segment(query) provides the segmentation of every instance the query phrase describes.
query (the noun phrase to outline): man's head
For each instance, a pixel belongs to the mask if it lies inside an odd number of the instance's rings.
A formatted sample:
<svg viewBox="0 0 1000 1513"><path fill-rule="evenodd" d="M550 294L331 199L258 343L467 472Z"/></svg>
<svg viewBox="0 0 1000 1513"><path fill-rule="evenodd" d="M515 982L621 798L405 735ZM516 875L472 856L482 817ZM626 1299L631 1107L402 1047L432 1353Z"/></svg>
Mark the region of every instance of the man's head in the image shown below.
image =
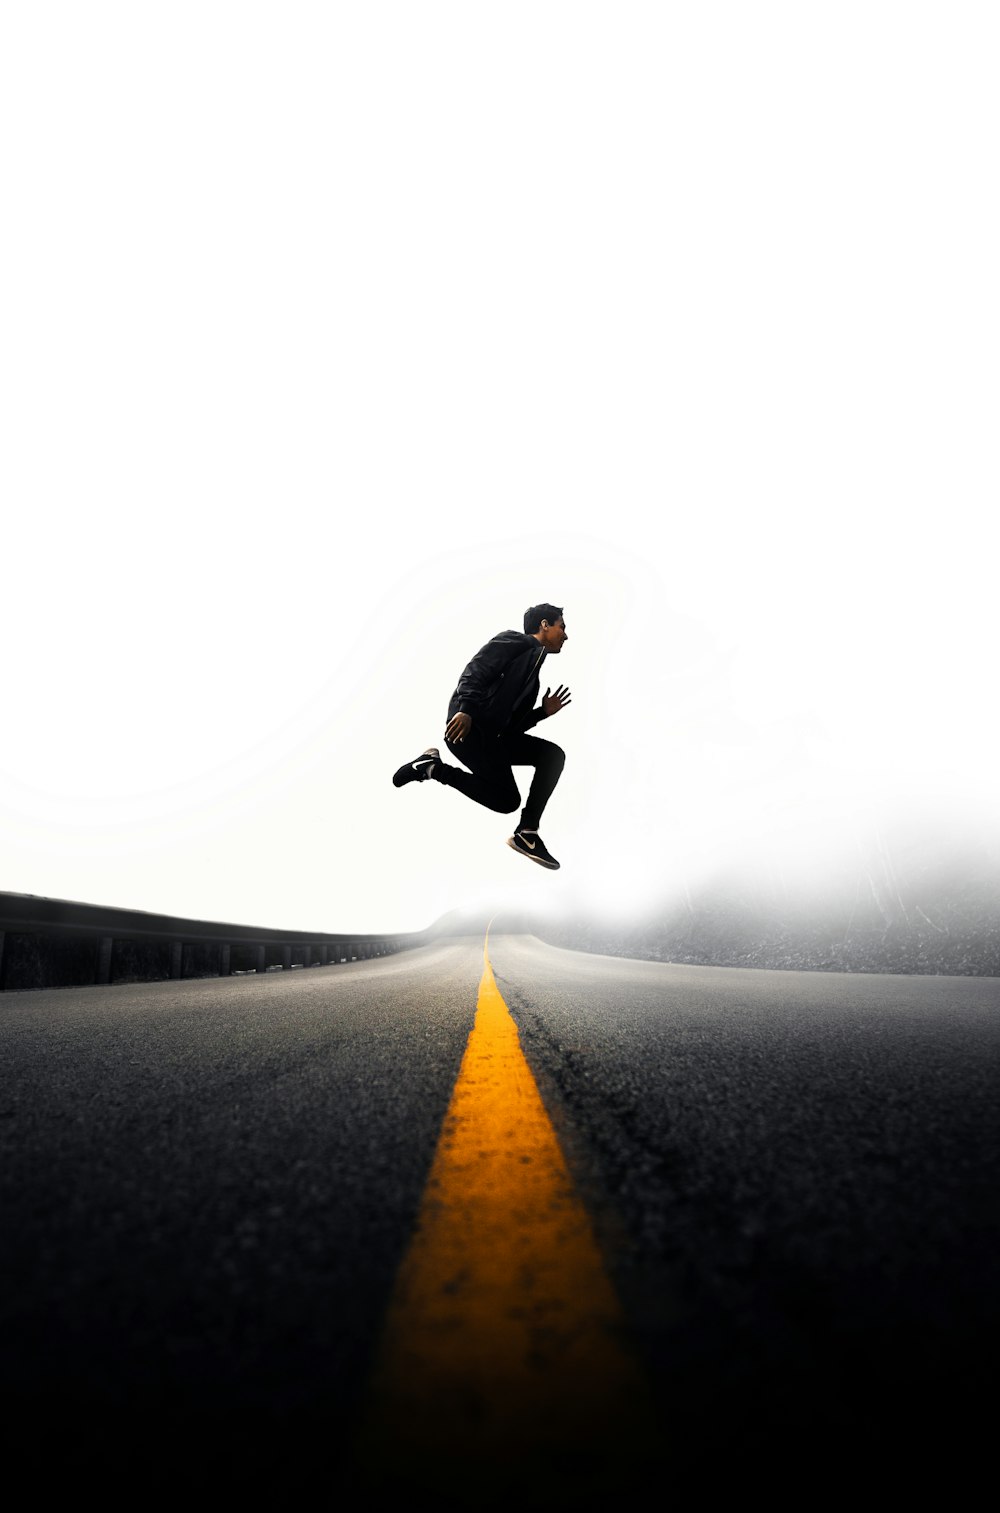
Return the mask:
<svg viewBox="0 0 1000 1513"><path fill-rule="evenodd" d="M529 607L524 616L524 629L526 633L533 634L548 653L560 653L564 642L568 639L562 608L546 603Z"/></svg>

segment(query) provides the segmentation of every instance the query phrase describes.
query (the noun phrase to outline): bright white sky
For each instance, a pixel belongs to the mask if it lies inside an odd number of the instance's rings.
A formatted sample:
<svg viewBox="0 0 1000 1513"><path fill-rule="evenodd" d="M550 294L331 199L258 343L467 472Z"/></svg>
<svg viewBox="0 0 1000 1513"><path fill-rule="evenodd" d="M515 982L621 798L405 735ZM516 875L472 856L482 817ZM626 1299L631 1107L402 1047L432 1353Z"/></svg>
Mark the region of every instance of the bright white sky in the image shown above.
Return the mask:
<svg viewBox="0 0 1000 1513"><path fill-rule="evenodd" d="M998 13L992 4L432 3L31 3L5 5L0 30L2 309L0 889L253 924L322 930L411 930L465 904L630 910L743 854L824 856L862 815L891 803L965 807L996 825L997 354L1000 350ZM570 640L546 671L572 688L573 704L539 732L564 745L568 763L541 830L563 870L533 868L503 844L513 824L434 784L392 788L392 770L440 737L456 675L482 643L545 598L564 605Z"/></svg>

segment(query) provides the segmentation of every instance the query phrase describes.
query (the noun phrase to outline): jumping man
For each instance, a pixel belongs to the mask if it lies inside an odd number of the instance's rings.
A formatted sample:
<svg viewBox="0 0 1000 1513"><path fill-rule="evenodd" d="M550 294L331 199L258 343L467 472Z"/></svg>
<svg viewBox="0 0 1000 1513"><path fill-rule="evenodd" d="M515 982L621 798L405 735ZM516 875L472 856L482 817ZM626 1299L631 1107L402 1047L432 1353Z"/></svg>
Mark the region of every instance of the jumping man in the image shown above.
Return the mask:
<svg viewBox="0 0 1000 1513"><path fill-rule="evenodd" d="M543 810L559 779L565 759L562 749L553 743L525 733L572 702L567 687L547 688L536 708L541 666L548 654L558 655L568 638L562 608L540 603L524 612L524 632L504 630L482 646L465 667L450 700L444 736L446 747L469 771L442 762L438 747L427 748L418 758L397 769L392 779L395 786L432 779L455 789L491 810L510 814L520 806L520 794L511 769L517 765L536 769L516 829L507 842L515 851L552 870L560 865L546 848L538 832Z"/></svg>

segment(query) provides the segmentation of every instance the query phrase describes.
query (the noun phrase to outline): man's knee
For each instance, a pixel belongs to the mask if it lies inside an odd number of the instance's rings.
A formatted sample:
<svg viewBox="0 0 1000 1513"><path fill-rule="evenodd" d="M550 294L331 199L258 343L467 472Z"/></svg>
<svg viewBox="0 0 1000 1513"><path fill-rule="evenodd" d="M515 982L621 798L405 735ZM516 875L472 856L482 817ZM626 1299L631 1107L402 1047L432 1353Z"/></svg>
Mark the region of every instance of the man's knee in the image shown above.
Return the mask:
<svg viewBox="0 0 1000 1513"><path fill-rule="evenodd" d="M513 813L521 807L521 796L516 784L512 783L511 787L504 793L502 800L497 806L500 813Z"/></svg>
<svg viewBox="0 0 1000 1513"><path fill-rule="evenodd" d="M512 782L510 786L494 794L489 801L489 807L496 812L503 813L511 813L520 808L521 801L519 791L516 785Z"/></svg>
<svg viewBox="0 0 1000 1513"><path fill-rule="evenodd" d="M553 743L547 742L550 748L549 761L552 770L558 773L561 772L565 764L565 755L564 750Z"/></svg>

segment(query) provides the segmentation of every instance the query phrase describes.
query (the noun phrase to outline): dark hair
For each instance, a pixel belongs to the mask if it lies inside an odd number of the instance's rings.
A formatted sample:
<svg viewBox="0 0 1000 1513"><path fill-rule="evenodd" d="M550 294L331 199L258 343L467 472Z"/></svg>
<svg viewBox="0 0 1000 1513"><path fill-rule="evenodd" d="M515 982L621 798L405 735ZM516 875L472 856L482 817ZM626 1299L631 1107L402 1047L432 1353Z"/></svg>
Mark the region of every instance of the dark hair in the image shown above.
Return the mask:
<svg viewBox="0 0 1000 1513"><path fill-rule="evenodd" d="M553 626L563 614L563 609L547 603L543 603L531 607L524 612L524 632L532 635L539 630L543 619L547 620Z"/></svg>

